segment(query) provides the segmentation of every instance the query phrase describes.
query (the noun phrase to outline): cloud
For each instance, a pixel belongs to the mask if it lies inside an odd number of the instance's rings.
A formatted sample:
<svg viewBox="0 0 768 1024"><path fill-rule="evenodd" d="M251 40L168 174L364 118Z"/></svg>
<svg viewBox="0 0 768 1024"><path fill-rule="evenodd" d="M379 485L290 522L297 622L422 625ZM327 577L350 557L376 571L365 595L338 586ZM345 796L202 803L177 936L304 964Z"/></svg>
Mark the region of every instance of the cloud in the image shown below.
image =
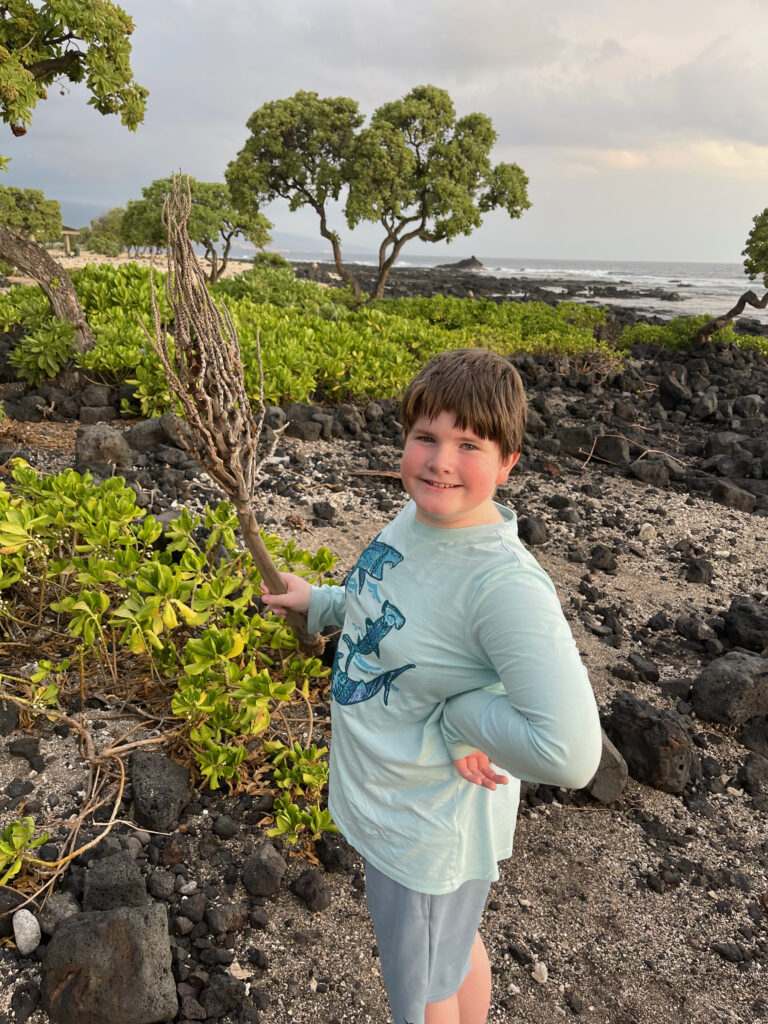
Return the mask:
<svg viewBox="0 0 768 1024"><path fill-rule="evenodd" d="M495 157L519 162L530 176L536 209L519 223L540 224L546 202L565 233L574 208L559 197L589 183L590 217L598 219L606 182L622 200L631 185L622 238L633 218L645 225L655 216L654 193L672 194L686 177L688 194L709 196L705 182L722 184L717 200L726 218L728 183L733 183L733 208L743 215L745 181L756 194L766 175L768 68L762 43L768 36L768 7L763 0L647 0L642 4L618 4L613 0L553 0L535 5L523 0L393 0L383 6L353 0L294 0L289 4L233 0L218 5L205 0L123 0L136 26L132 41L136 79L151 91L145 124L132 135L114 117L102 118L86 105L87 93L77 85L63 98L55 88L37 110L28 136L17 141L0 125L0 151L14 158L4 183L43 188L52 197L120 206L150 181L179 167L204 180L221 180L225 167L246 140L246 119L260 104L304 89L356 98L365 114L427 81L448 89L460 115L477 110L490 114L499 136ZM618 231L614 205L604 232ZM298 220L286 216L278 227L291 232Z"/></svg>
<svg viewBox="0 0 768 1024"><path fill-rule="evenodd" d="M643 152L627 150L606 150L598 152L598 158L608 166L620 169L633 170L646 166L650 158L648 154Z"/></svg>

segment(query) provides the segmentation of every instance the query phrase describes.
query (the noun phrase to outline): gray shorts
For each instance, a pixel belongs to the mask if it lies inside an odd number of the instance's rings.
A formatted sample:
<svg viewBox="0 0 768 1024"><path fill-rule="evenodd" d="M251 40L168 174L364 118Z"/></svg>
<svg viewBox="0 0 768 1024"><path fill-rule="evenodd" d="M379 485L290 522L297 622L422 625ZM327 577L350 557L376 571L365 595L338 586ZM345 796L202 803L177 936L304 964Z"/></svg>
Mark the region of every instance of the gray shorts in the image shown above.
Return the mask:
<svg viewBox="0 0 768 1024"><path fill-rule="evenodd" d="M471 967L471 951L490 887L487 881L469 880L453 893L431 895L413 891L389 878L366 861L365 866L367 903L373 921L384 980L395 1024L424 1024L425 1004L444 1000L459 990Z"/></svg>

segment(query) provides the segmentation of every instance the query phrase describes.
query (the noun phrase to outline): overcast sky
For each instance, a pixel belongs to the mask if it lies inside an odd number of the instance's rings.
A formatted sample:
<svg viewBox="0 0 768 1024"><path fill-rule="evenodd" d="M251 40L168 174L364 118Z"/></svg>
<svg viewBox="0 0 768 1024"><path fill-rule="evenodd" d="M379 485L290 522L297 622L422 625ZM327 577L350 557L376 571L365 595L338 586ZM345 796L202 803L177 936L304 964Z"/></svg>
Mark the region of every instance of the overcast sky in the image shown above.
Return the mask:
<svg viewBox="0 0 768 1024"><path fill-rule="evenodd" d="M132 135L113 117L102 117L87 105L82 88L50 89L48 101L38 104L29 134L16 140L3 124L0 151L13 158L2 184L40 188L61 202L65 221L79 227L97 213L140 196L141 186L178 168L202 180L222 180L224 169L246 139L246 119L260 104L304 90L356 98L364 114L426 82L449 90L460 116L477 110L491 115L498 137L494 159L518 162L530 178L531 209L515 222L499 212L488 215L482 228L443 251L461 255L586 259L738 261L753 216L768 205L768 60L768 4L763 0L627 0L390 0L385 4L353 0L218 0L122 0L135 23L133 65L137 81L150 90L146 122ZM277 230L319 239L315 216L309 210L293 214L275 204L265 209ZM339 217L333 226L358 245L377 245L380 232L366 225L351 235Z"/></svg>

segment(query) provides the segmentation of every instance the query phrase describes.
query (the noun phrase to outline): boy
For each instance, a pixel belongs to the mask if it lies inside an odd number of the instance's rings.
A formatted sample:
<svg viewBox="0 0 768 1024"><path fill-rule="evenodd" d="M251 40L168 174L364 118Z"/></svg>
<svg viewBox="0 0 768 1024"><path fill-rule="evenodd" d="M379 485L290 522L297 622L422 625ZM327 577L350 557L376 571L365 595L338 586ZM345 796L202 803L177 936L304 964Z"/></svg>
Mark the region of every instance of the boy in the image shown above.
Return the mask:
<svg viewBox="0 0 768 1024"><path fill-rule="evenodd" d="M485 1024L490 1003L491 978L487 955L477 930L491 881L498 878L497 862L511 854L521 778L551 785L583 787L596 771L602 747L595 699L550 579L518 540L515 514L492 500L518 459L525 426L525 397L519 375L507 360L479 348L441 354L419 373L406 390L401 409L405 441L400 474L411 501L364 551L343 587L311 587L305 580L285 574L288 593L263 597L277 615L290 608L307 613L311 632L331 623L342 627L332 678L332 740L329 807L337 825L365 861L367 902L373 919L384 979L395 1024Z"/></svg>

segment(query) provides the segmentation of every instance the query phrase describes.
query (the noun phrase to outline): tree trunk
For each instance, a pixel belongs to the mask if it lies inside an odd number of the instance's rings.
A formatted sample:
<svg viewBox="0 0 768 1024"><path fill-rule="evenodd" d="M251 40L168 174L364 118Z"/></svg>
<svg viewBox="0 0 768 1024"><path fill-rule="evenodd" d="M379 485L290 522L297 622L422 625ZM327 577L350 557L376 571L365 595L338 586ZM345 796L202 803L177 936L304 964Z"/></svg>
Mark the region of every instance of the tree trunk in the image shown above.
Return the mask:
<svg viewBox="0 0 768 1024"><path fill-rule="evenodd" d="M250 506L236 508L238 519L246 545L254 560L255 564L271 593L276 594L285 593L286 587L263 541L260 528ZM322 635L309 633L307 627L307 619L305 615L289 611L285 619L296 634L301 652L306 656L319 656L325 647Z"/></svg>
<svg viewBox="0 0 768 1024"><path fill-rule="evenodd" d="M734 307L725 314L711 320L702 326L697 333L695 341L699 344L707 344L717 331L729 325L737 316L741 314L747 304L758 309L764 309L768 304L768 291L763 295L762 299L758 299L754 291L750 290L741 296Z"/></svg>
<svg viewBox="0 0 768 1024"><path fill-rule="evenodd" d="M387 236L382 243L379 250L379 263L378 274L374 292L371 301L383 298L386 285L390 271L404 245L413 238L424 237L424 230L427 219L422 215L419 226L415 229L398 237L397 231L401 230L409 221L413 222L416 218L401 221L396 230L387 224L383 216L381 221L387 232ZM386 248L391 244L393 249L388 257L386 254Z"/></svg>
<svg viewBox="0 0 768 1024"><path fill-rule="evenodd" d="M217 279L223 275L228 265L228 260L233 238L235 232L233 231L228 234L223 236L223 240L224 244L221 258L221 262Z"/></svg>
<svg viewBox="0 0 768 1024"><path fill-rule="evenodd" d="M79 352L86 352L94 347L94 339L87 323L85 314L78 301L72 281L63 267L51 257L43 246L24 237L0 224L0 258L5 259L25 274L37 281L48 299L54 316L73 323L75 330L74 344Z"/></svg>
<svg viewBox="0 0 768 1024"><path fill-rule="evenodd" d="M342 260L341 249L338 237L335 233L329 230L324 207L316 204L314 207L320 218L320 231L321 235L331 242L335 265L340 275L347 285L351 286L356 301L360 300L360 286L356 278L344 265Z"/></svg>

